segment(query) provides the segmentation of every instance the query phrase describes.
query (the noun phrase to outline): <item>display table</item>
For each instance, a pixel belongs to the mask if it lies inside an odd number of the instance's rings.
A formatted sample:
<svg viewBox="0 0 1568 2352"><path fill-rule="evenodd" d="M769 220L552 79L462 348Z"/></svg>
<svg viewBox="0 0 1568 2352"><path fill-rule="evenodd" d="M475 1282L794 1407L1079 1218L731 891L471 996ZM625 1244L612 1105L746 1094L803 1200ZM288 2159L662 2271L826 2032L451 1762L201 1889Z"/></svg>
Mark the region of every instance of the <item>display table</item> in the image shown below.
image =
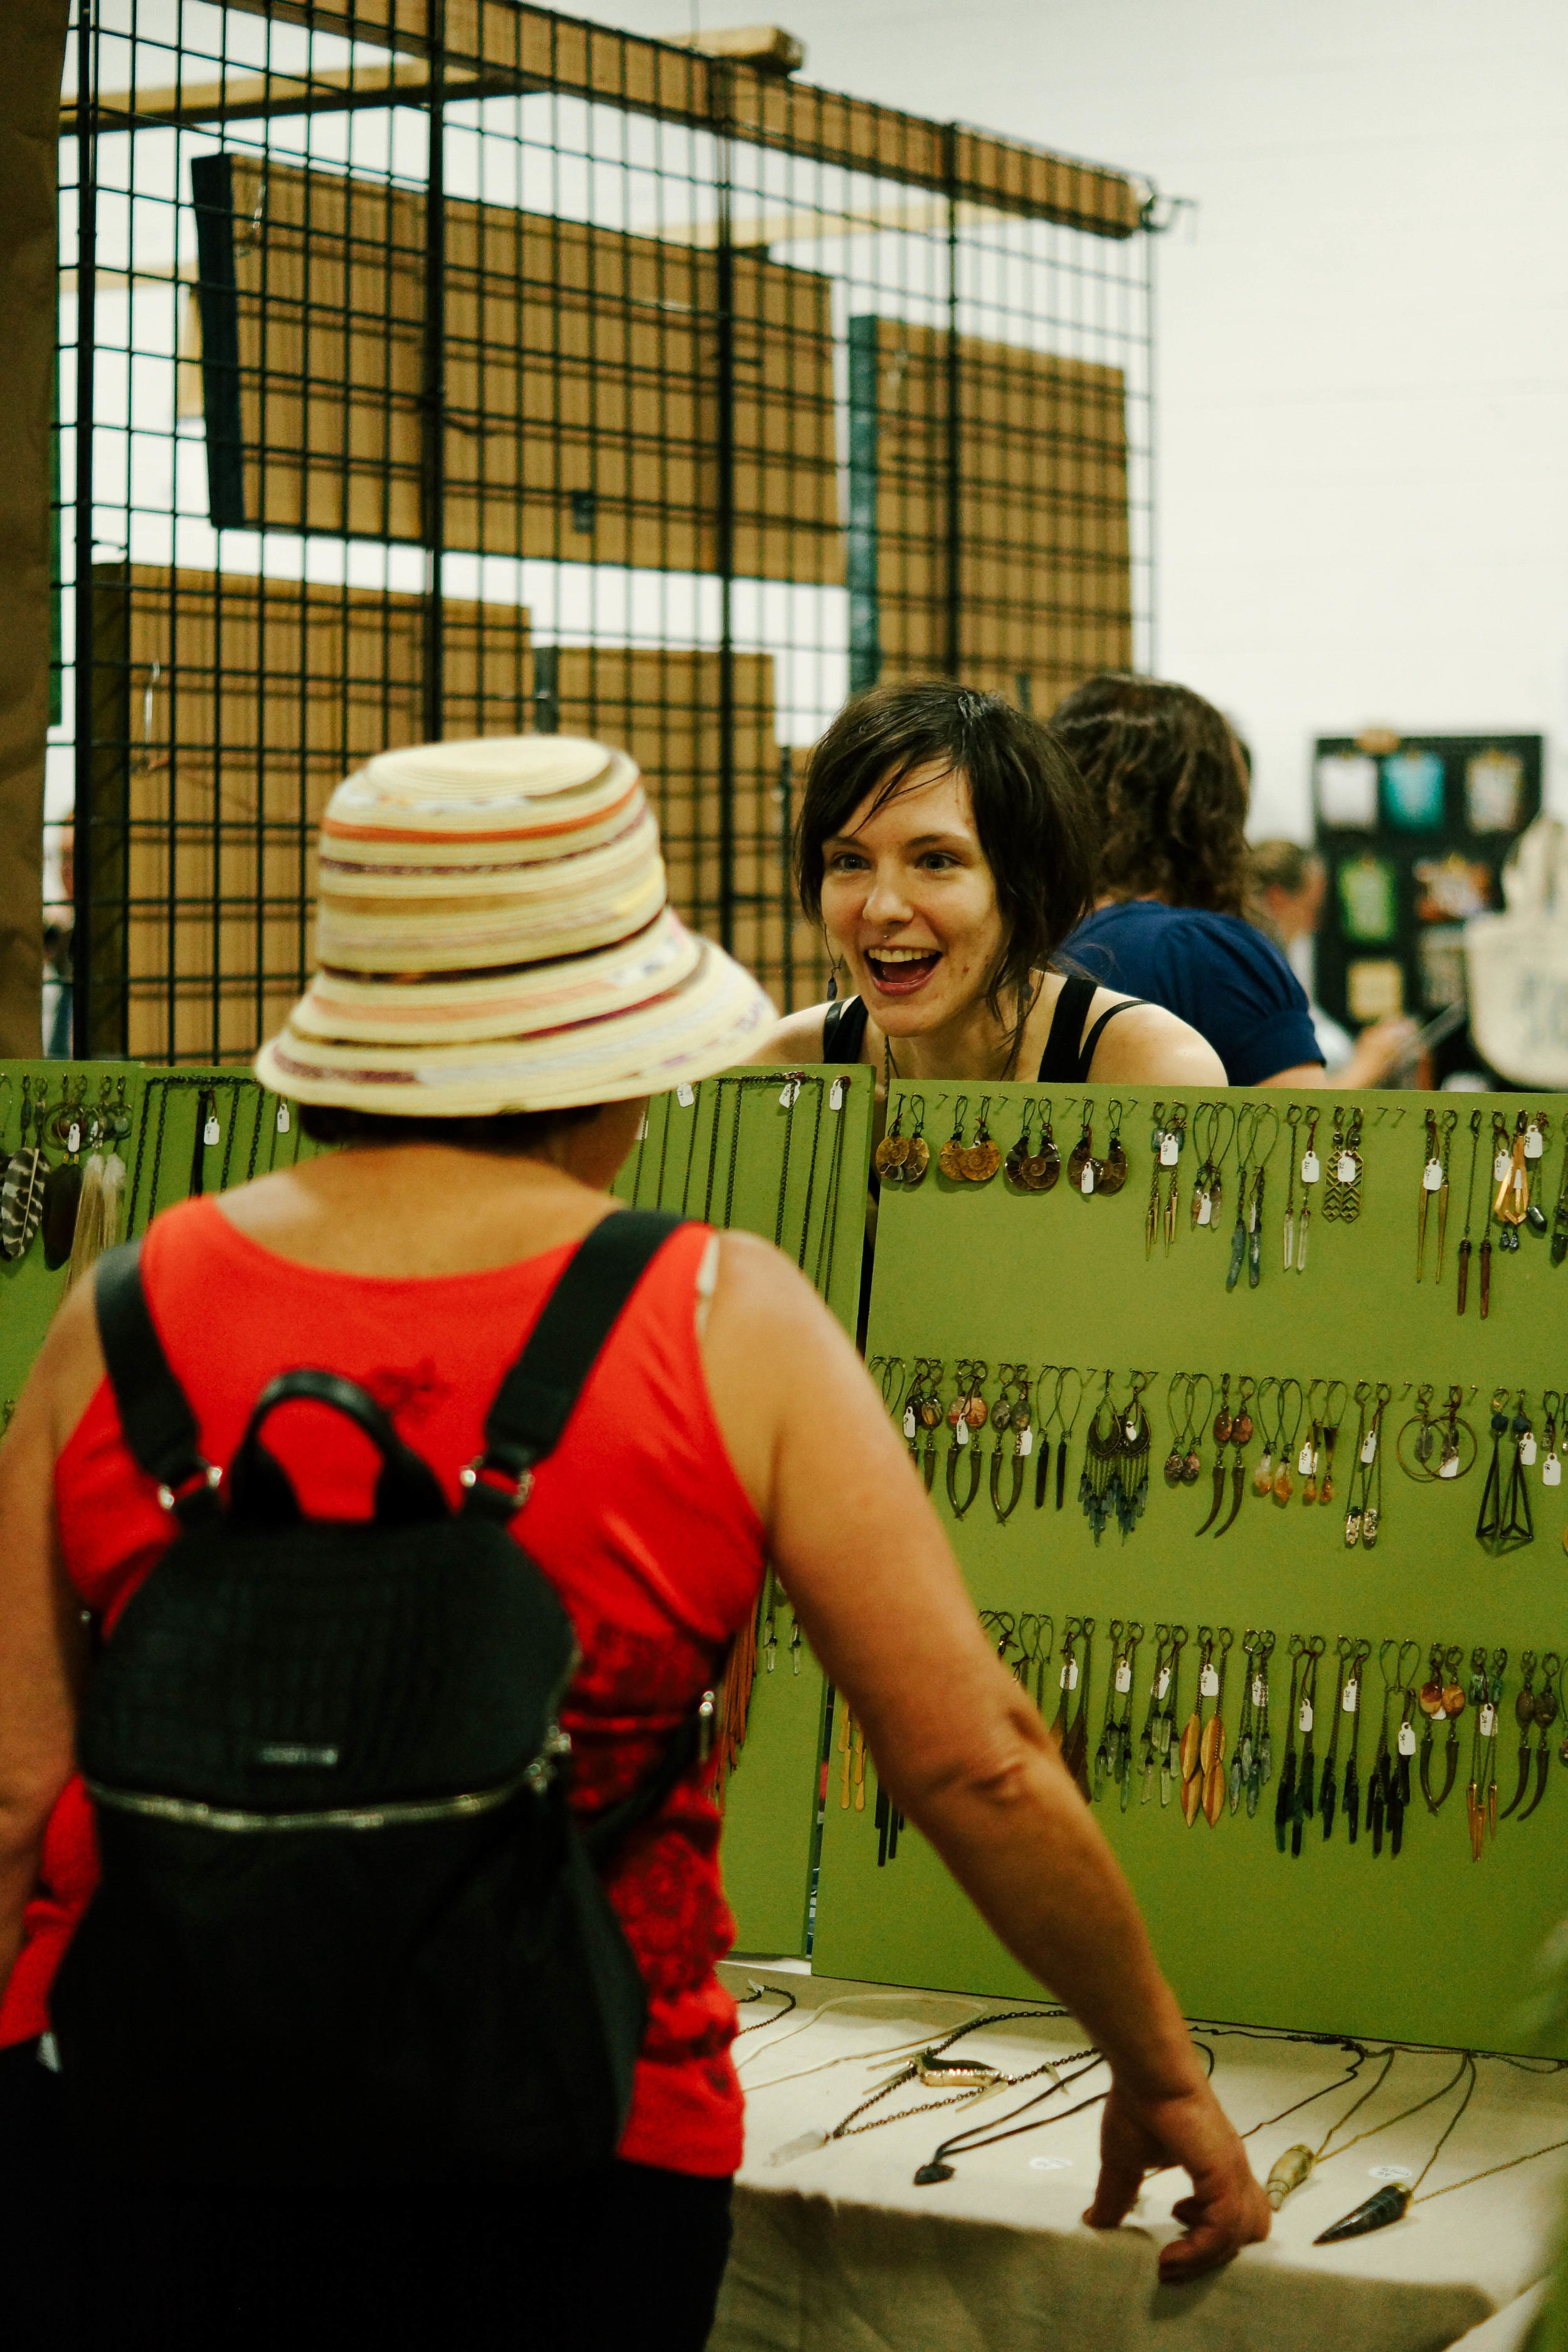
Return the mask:
<svg viewBox="0 0 1568 2352"><path fill-rule="evenodd" d="M907 2084L858 2120L921 2108L883 2126L779 2158L778 2152L839 2123L911 2054L894 2045L936 2042L966 2021L1021 2004L833 1981L758 1962L725 1970L738 1998L757 1982L792 1991L799 2006L781 2021L756 2025L767 2004L745 2001L736 2053L748 2097L746 2158L737 2184L734 2248L711 2346L719 2352L1130 2352L1148 2345L1316 2352L1333 2343L1363 2352L1410 2352L1450 2345L1520 2296L1549 2266L1568 2165L1568 2147L1413 2208L1404 2220L1375 2234L1320 2249L1311 2239L1375 2190L1384 2166L1420 2171L1460 2092L1324 2162L1278 2214L1270 2241L1192 2286L1166 2289L1156 2281L1156 2249L1177 2231L1170 2207L1188 2188L1177 2172L1151 2179L1133 2218L1116 2234L1089 2232L1079 2218L1093 2191L1100 2107L955 2159L952 2180L919 2188L912 2177L945 2137L969 2127L995 2131L1049 2080L993 2092L973 2105L937 2105L950 2092ZM1381 2058L1346 2085L1350 2054L1330 2046L1194 2027L1215 2054L1215 2087L1242 2132L1331 2083L1322 2098L1247 2140L1259 2179L1289 2145L1319 2142L1379 2071ZM1473 2098L1423 2186L1428 2192L1568 2136L1568 2074L1534 2074L1483 2058ZM1016 2074L1081 2049L1084 2036L1070 2020L1045 2015L973 2033L952 2051ZM1412 2105L1454 2075L1453 2053L1402 2049L1386 2082L1331 2145ZM1102 2071L1018 2118L1045 2117L1105 2087Z"/></svg>

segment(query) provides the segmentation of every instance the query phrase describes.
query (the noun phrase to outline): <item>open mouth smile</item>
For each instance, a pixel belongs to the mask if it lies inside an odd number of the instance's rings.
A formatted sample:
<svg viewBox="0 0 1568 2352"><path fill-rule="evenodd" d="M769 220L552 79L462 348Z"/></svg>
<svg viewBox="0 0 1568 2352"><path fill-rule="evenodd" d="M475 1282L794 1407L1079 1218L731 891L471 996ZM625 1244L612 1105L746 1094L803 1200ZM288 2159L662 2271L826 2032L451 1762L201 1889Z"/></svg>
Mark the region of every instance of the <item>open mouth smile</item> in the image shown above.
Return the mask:
<svg viewBox="0 0 1568 2352"><path fill-rule="evenodd" d="M865 961L877 993L889 998L911 995L923 986L933 973L942 958L941 950L884 947L863 951Z"/></svg>

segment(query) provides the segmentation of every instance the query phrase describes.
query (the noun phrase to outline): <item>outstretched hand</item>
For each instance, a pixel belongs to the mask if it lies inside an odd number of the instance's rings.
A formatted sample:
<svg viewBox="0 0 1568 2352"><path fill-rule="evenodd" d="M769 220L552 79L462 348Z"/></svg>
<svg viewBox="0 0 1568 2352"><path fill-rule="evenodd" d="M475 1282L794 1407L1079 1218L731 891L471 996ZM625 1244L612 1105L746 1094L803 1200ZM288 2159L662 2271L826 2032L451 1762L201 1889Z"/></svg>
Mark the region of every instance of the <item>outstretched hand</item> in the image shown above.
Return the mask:
<svg viewBox="0 0 1568 2352"><path fill-rule="evenodd" d="M1114 2083L1102 2115L1100 2172L1094 2201L1083 2217L1090 2227L1113 2230L1132 2210L1146 2171L1175 2165L1188 2172L1194 2191L1173 2207L1184 2234L1160 2250L1159 2267L1162 2283L1177 2284L1229 2262L1243 2246L1267 2239L1273 2217L1263 2190L1253 2176L1244 2147L1206 2083L1175 2098L1139 2098Z"/></svg>

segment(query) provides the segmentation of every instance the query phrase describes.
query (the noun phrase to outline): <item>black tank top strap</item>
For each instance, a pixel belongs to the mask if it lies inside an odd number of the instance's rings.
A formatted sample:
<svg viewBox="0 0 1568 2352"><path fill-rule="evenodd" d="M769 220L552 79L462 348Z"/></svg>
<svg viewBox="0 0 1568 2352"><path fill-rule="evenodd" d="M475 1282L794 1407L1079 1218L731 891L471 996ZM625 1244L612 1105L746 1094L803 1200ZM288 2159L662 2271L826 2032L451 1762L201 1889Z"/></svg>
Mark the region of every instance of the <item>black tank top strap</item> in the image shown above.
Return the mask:
<svg viewBox="0 0 1568 2352"><path fill-rule="evenodd" d="M1129 998L1109 1007L1098 1017L1080 1045L1079 1039L1099 983L1082 974L1071 973L1063 981L1038 1072L1038 1084L1084 1083L1089 1080L1091 1063L1101 1034L1110 1021L1142 1000Z"/></svg>
<svg viewBox="0 0 1568 2352"><path fill-rule="evenodd" d="M860 1060L868 1024L868 1010L862 999L853 996L828 1003L824 1018L822 1060L826 1065L856 1064Z"/></svg>

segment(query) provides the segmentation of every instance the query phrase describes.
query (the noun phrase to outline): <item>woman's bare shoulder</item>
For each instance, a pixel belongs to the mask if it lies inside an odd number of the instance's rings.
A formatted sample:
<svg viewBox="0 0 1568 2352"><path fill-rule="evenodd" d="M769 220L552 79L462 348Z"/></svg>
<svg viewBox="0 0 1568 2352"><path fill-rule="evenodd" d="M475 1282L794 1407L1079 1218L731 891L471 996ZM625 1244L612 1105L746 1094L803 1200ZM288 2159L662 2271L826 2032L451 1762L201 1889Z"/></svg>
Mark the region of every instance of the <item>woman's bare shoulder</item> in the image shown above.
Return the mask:
<svg viewBox="0 0 1568 2352"><path fill-rule="evenodd" d="M747 1056L753 1062L777 1066L816 1064L822 1059L824 1022L828 1007L825 1003L786 1015Z"/></svg>
<svg viewBox="0 0 1568 2352"><path fill-rule="evenodd" d="M1097 1043L1089 1075L1096 1082L1157 1083L1189 1086L1223 1087L1228 1082L1222 1060L1202 1034L1163 1007L1100 989L1092 1003L1090 1022L1114 1003L1128 1007L1106 1024Z"/></svg>

